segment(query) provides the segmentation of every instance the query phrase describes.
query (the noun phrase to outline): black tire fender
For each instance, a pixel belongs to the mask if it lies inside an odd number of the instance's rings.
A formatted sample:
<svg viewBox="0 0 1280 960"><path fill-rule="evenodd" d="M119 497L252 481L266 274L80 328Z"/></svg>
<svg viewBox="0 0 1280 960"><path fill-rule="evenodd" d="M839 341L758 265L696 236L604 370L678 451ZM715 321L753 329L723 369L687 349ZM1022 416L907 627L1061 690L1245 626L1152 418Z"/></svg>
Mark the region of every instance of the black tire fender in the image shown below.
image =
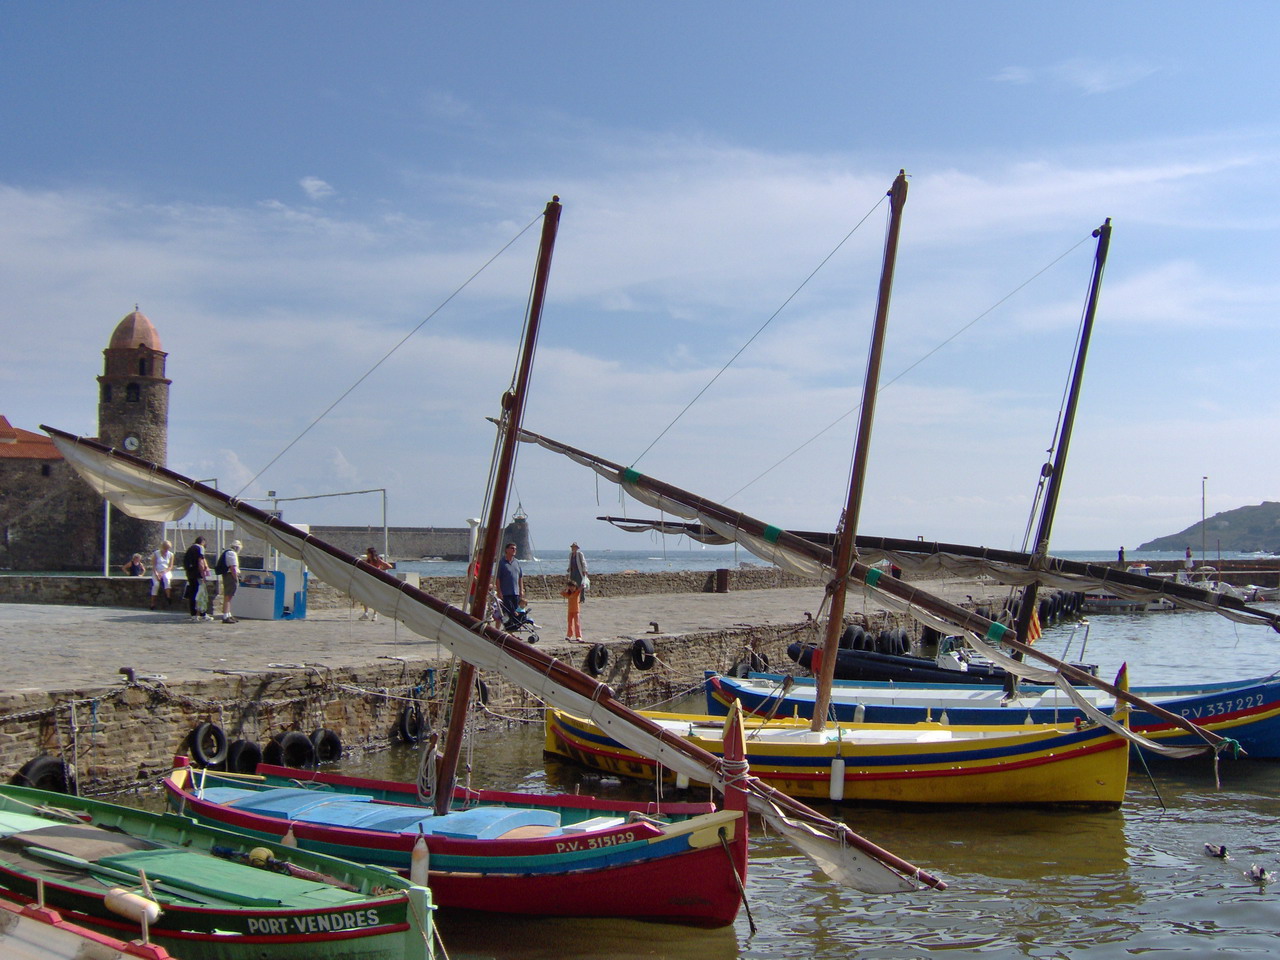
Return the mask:
<svg viewBox="0 0 1280 960"><path fill-rule="evenodd" d="M319 728L312 733L310 738L314 748L317 762L322 763L330 763L341 759L343 752L343 746L341 738L337 732L326 728Z"/></svg>
<svg viewBox="0 0 1280 960"><path fill-rule="evenodd" d="M69 766L60 758L46 754L42 754L27 762L11 779L11 784L62 793L74 793L75 780L74 775Z"/></svg>
<svg viewBox="0 0 1280 960"><path fill-rule="evenodd" d="M228 748L226 767L229 772L251 774L256 773L257 767L263 760L263 749L253 741L245 740L235 740Z"/></svg>
<svg viewBox="0 0 1280 960"><path fill-rule="evenodd" d="M188 738L191 757L199 766L213 767L227 760L228 740L225 733L220 726L211 722L202 722L195 727Z"/></svg>
<svg viewBox="0 0 1280 960"><path fill-rule="evenodd" d="M310 768L316 766L316 750L311 738L299 731L293 730L280 733L273 737L273 743L277 744L280 754L280 763L285 766L296 768Z"/></svg>
<svg viewBox="0 0 1280 960"><path fill-rule="evenodd" d="M654 645L651 639L644 637L637 637L631 645L631 659L636 668L643 671L651 669L657 662Z"/></svg>
<svg viewBox="0 0 1280 960"><path fill-rule="evenodd" d="M609 650L602 642L593 645L587 653L584 661L584 665L587 673L592 676L599 676L606 666L609 659Z"/></svg>
<svg viewBox="0 0 1280 960"><path fill-rule="evenodd" d="M426 726L421 708L417 703L406 703L400 712L397 724L397 731L402 741L409 743L416 743L421 740L425 732Z"/></svg>

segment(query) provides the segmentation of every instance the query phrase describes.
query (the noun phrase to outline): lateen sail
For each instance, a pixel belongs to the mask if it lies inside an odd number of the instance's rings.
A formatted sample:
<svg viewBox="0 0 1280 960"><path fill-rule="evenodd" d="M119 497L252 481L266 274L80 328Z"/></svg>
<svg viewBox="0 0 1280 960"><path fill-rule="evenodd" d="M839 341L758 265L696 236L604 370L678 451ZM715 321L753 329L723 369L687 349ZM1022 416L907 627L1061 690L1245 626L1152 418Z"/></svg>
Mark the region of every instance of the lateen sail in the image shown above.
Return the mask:
<svg viewBox="0 0 1280 960"><path fill-rule="evenodd" d="M481 669L493 670L555 707L592 720L618 742L674 771L723 788L727 774L719 758L688 743L617 702L610 688L559 660L433 596L262 511L175 472L86 439L42 425L68 462L97 492L128 515L147 519L177 521L194 505L213 516L230 521L283 554L302 560L317 577L447 649ZM944 888L946 883L751 776L744 783L753 810L807 854L834 880L869 893L889 893L917 889L922 885Z"/></svg>
<svg viewBox="0 0 1280 960"><path fill-rule="evenodd" d="M833 560L830 547L807 539L605 459L522 428L519 437L587 467L624 490L632 498L666 514L697 523L730 542L736 542L759 557L799 575L823 581L831 580ZM1005 657L1001 660L1006 669L1032 680L1052 683L1062 679L1090 683L1192 733L1213 749L1224 749L1233 743L1191 722L1056 659L1036 648L1018 642L1007 627L899 580L882 576L881 571L854 561L849 582L875 593L878 601L940 631L953 633L958 626L975 644L983 640L1001 643L1053 666L1053 672ZM1180 756L1200 748L1152 748L1162 752L1176 750Z"/></svg>

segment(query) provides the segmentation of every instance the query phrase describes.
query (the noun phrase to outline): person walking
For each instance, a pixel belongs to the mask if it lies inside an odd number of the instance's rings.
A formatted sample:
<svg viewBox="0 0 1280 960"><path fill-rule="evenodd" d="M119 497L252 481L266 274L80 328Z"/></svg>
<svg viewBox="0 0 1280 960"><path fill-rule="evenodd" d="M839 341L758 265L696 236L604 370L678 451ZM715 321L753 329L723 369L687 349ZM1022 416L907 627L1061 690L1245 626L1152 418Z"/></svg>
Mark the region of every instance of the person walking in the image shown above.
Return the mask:
<svg viewBox="0 0 1280 960"><path fill-rule="evenodd" d="M215 573L221 578L222 602L222 623L227 624L233 624L238 622L231 612L232 602L238 586L239 563L238 558L238 551L243 549L242 541L234 540L227 549L222 552L215 566Z"/></svg>
<svg viewBox="0 0 1280 960"><path fill-rule="evenodd" d="M200 587L208 575L208 565L204 550L206 539L202 536L198 536L184 554L183 565L187 583L185 595L189 602L191 620L212 619L206 613L202 616L197 607L197 599Z"/></svg>
<svg viewBox="0 0 1280 960"><path fill-rule="evenodd" d="M580 612L581 588L570 580L563 591L559 594L567 600L567 614L566 641L573 642L584 642L582 637Z"/></svg>
<svg viewBox="0 0 1280 960"><path fill-rule="evenodd" d="M365 561L371 566L378 570L386 570L395 568L395 564L384 559L373 546L369 546L366 551ZM371 611L367 605L363 605L363 612L359 619L376 622L378 618L376 610Z"/></svg>
<svg viewBox="0 0 1280 960"><path fill-rule="evenodd" d="M517 547L515 543L506 543L504 550L504 556L498 561L497 574L499 593L501 597L504 617L507 623L514 621L523 596L522 575L522 567L516 556Z"/></svg>
<svg viewBox="0 0 1280 960"><path fill-rule="evenodd" d="M172 605L171 589L171 577L175 559L171 542L165 539L158 549L151 554L151 561L152 579L150 597L150 609L155 611L160 590L163 589L167 607Z"/></svg>
<svg viewBox="0 0 1280 960"><path fill-rule="evenodd" d="M570 555L568 565L568 578L578 588L579 602L585 602L586 594L590 582L587 573L587 564L585 555L580 552L578 543L574 542L570 547Z"/></svg>

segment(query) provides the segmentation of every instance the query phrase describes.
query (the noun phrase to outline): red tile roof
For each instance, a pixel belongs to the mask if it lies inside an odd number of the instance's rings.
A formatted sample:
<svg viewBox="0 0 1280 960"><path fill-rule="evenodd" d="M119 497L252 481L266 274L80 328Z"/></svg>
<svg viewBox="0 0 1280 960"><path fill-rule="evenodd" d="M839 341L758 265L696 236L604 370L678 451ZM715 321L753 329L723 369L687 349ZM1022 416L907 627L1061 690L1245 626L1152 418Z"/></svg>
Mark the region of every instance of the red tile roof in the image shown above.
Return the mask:
<svg viewBox="0 0 1280 960"><path fill-rule="evenodd" d="M58 451L49 437L11 426L6 417L0 414L0 459L62 460L62 456Z"/></svg>

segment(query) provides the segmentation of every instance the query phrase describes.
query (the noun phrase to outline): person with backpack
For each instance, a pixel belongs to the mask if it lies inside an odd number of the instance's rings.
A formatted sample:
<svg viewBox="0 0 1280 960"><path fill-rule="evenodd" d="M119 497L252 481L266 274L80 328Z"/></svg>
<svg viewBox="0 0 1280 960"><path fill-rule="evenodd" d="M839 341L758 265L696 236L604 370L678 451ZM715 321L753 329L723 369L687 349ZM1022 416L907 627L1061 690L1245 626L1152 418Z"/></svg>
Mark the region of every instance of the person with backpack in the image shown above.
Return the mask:
<svg viewBox="0 0 1280 960"><path fill-rule="evenodd" d="M215 572L221 580L222 594L222 623L227 624L233 624L238 622L231 612L232 601L238 585L238 551L243 549L242 541L234 540L220 555L215 566Z"/></svg>
<svg viewBox="0 0 1280 960"><path fill-rule="evenodd" d="M184 554L183 562L187 583L185 595L189 602L191 621L197 621L211 618L201 612L196 605L200 587L208 574L208 565L204 550L206 539L199 535Z"/></svg>

